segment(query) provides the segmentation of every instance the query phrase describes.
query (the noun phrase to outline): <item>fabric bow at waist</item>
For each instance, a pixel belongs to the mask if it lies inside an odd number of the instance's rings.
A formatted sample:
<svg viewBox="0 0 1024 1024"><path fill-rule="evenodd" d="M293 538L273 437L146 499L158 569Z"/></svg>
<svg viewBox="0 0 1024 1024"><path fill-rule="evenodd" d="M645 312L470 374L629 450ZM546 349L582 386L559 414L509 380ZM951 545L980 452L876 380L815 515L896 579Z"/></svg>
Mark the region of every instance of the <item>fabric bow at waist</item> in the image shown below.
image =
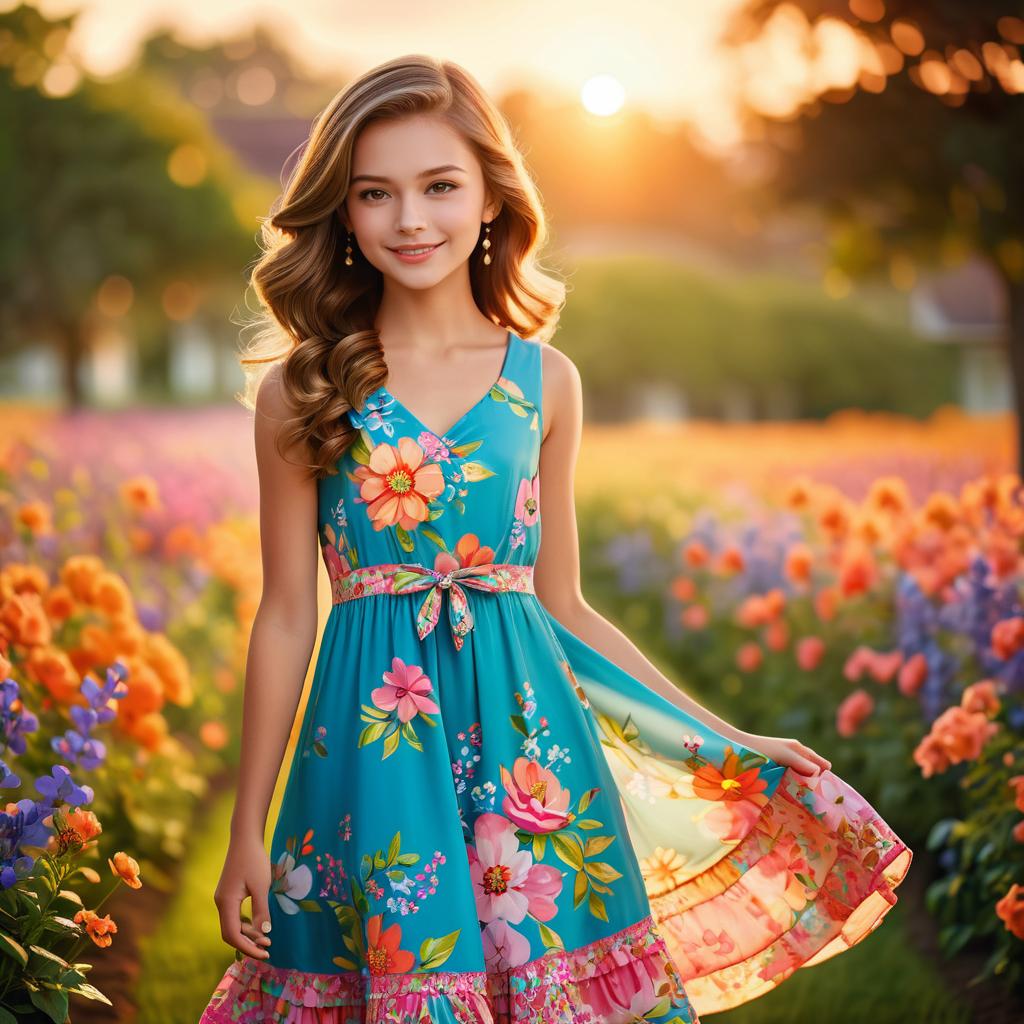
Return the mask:
<svg viewBox="0 0 1024 1024"><path fill-rule="evenodd" d="M508 563L490 563L461 567L444 573L420 563L404 562L400 563L385 563L357 568L337 575L332 582L333 603L337 604L360 597L385 593L399 594L428 591L418 610L416 618L418 636L422 641L435 627L439 619L444 590L449 591L449 616L453 640L457 650L461 650L466 635L475 625L464 587L487 592L516 591L533 593L533 566Z"/></svg>

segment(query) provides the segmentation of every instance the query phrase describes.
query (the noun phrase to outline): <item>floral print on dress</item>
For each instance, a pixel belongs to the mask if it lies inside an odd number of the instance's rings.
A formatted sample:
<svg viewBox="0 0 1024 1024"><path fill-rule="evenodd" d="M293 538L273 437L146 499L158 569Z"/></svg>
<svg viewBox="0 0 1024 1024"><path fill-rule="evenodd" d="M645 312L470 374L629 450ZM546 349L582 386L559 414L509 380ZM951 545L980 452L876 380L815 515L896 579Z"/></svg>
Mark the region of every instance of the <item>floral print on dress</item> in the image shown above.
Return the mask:
<svg viewBox="0 0 1024 1024"><path fill-rule="evenodd" d="M433 685L420 666L408 664L395 655L390 671L383 672L384 685L373 689L371 693L372 706L363 704L361 719L369 723L360 734L358 746L362 747L383 740L381 759L386 759L396 752L402 739L415 749L421 751L423 747L412 723L417 719L432 727L438 723L430 716L441 711L432 697Z"/></svg>

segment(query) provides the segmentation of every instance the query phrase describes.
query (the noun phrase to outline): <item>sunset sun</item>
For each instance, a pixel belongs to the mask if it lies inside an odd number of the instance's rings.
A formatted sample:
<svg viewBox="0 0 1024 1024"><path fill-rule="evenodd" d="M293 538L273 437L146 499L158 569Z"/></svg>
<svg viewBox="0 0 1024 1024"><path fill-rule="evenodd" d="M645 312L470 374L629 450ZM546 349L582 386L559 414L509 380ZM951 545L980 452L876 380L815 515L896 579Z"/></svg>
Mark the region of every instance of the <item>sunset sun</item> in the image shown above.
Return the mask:
<svg viewBox="0 0 1024 1024"><path fill-rule="evenodd" d="M614 76L607 74L599 74L591 77L585 82L581 90L581 99L584 107L588 112L601 116L608 116L617 112L623 106L625 93L623 86Z"/></svg>

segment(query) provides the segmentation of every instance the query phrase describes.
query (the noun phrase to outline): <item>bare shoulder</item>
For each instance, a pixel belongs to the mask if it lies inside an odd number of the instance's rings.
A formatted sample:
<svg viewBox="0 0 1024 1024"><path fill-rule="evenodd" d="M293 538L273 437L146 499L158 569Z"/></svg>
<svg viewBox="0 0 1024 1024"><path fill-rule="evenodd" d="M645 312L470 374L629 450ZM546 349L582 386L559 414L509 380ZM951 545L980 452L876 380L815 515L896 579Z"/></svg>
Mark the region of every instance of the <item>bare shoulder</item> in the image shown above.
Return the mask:
<svg viewBox="0 0 1024 1024"><path fill-rule="evenodd" d="M580 416L582 400L582 384L579 371L574 361L561 350L550 343L543 343L541 351L543 418L546 425L545 437L557 426L560 419L565 418L572 422Z"/></svg>
<svg viewBox="0 0 1024 1024"><path fill-rule="evenodd" d="M272 420L281 421L294 415L295 411L289 402L283 380L283 363L274 363L260 381L255 404L255 408L258 416L267 418Z"/></svg>

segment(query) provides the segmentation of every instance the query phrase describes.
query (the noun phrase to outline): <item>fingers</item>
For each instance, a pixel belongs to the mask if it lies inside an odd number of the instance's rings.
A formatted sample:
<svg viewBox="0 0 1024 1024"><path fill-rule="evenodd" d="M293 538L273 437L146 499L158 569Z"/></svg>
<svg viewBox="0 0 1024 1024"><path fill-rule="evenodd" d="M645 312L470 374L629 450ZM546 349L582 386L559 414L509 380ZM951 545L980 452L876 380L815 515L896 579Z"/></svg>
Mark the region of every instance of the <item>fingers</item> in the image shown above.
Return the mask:
<svg viewBox="0 0 1024 1024"><path fill-rule="evenodd" d="M244 954L257 959L265 960L270 956L265 946L269 945L269 938L257 932L252 923L241 919L241 898L237 895L227 896L217 893L214 898L218 909L223 941ZM260 943L259 938L267 939Z"/></svg>
<svg viewBox="0 0 1024 1024"><path fill-rule="evenodd" d="M268 898L269 882L268 886L260 890L252 896L253 920L255 927L263 933L269 933L271 926L271 918L268 907Z"/></svg>
<svg viewBox="0 0 1024 1024"><path fill-rule="evenodd" d="M270 936L263 934L252 922L242 922L241 927L242 933L253 942L262 950L268 953L269 948L271 941Z"/></svg>

